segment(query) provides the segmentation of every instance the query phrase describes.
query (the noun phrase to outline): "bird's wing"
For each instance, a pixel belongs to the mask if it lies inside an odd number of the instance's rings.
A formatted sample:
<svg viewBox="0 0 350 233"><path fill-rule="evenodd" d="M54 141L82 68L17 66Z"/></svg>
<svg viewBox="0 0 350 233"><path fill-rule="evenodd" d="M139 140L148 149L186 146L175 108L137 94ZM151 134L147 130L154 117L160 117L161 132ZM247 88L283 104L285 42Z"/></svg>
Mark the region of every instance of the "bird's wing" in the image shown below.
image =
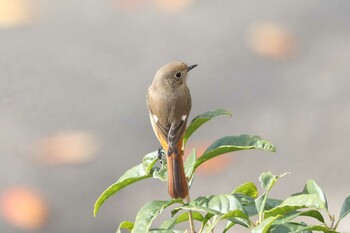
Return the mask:
<svg viewBox="0 0 350 233"><path fill-rule="evenodd" d="M182 140L183 135L185 131L186 127L187 118L185 119L184 117L184 119L178 122L173 122L171 125L168 135L167 139L170 153L176 149L178 145L180 140ZM181 144L182 146L182 143Z"/></svg>

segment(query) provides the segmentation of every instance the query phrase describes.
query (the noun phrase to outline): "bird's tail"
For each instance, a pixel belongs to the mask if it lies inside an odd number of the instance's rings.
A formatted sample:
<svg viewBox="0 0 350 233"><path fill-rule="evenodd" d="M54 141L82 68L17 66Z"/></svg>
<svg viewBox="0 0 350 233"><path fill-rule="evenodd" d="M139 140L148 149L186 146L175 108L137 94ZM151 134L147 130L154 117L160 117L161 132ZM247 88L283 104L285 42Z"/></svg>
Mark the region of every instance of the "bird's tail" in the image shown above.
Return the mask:
<svg viewBox="0 0 350 233"><path fill-rule="evenodd" d="M184 199L188 196L188 186L186 177L184 169L183 158L182 154L175 153L171 153L173 154L167 156L168 174L168 192L171 197L177 199L179 198Z"/></svg>

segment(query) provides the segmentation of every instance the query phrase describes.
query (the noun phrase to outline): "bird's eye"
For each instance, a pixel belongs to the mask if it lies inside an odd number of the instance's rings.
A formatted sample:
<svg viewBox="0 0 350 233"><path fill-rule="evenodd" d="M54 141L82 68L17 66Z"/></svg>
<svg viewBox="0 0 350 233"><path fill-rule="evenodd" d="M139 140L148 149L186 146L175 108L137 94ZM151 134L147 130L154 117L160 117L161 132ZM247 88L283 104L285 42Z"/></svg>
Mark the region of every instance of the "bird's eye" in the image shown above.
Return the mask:
<svg viewBox="0 0 350 233"><path fill-rule="evenodd" d="M183 73L180 72L176 73L175 77L176 76L178 78L179 78L183 75L181 74Z"/></svg>

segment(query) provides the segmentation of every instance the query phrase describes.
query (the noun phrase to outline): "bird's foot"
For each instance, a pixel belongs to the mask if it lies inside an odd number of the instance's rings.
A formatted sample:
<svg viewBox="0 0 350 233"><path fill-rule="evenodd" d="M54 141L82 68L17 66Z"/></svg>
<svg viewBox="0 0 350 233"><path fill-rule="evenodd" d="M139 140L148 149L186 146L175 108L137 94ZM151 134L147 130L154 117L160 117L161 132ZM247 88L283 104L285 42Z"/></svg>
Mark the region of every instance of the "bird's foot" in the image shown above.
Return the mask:
<svg viewBox="0 0 350 233"><path fill-rule="evenodd" d="M159 148L158 151L158 159L161 160L163 155L164 155L164 152L162 148Z"/></svg>

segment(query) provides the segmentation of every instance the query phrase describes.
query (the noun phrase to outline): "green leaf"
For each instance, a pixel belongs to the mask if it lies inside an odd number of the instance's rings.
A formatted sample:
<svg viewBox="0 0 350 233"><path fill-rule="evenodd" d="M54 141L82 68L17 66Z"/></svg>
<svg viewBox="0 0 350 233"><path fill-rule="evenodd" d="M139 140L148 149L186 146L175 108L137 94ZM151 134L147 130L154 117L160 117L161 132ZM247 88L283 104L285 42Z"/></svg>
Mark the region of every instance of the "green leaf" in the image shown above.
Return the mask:
<svg viewBox="0 0 350 233"><path fill-rule="evenodd" d="M325 208L328 209L328 206L326 197L324 193L320 187L317 184L314 180L308 180L305 186L304 185L303 193L308 194L317 194L321 201L322 200L325 204Z"/></svg>
<svg viewBox="0 0 350 233"><path fill-rule="evenodd" d="M253 233L267 233L271 226L274 222L279 216L274 216L276 217L270 217L265 219L250 231Z"/></svg>
<svg viewBox="0 0 350 233"><path fill-rule="evenodd" d="M269 210L278 206L283 202L282 200L270 198L267 198L265 205L265 210Z"/></svg>
<svg viewBox="0 0 350 233"><path fill-rule="evenodd" d="M147 232L158 233L187 233L187 231L172 230L162 229L152 229Z"/></svg>
<svg viewBox="0 0 350 233"><path fill-rule="evenodd" d="M274 175L270 172L265 172L267 173L262 173L259 178L259 180L261 183L263 188L267 190L270 190L273 186L277 180L278 178L279 177Z"/></svg>
<svg viewBox="0 0 350 233"><path fill-rule="evenodd" d="M257 211L255 205L255 199L249 196L242 194L236 193L234 194L233 194L239 201L243 206L247 215L250 216L252 216L257 215Z"/></svg>
<svg viewBox="0 0 350 233"><path fill-rule="evenodd" d="M261 195L261 196L256 199L255 200L256 209L258 214L259 218L258 222L261 222L263 220L264 214L265 205L267 197L268 196L266 192L263 192L265 193Z"/></svg>
<svg viewBox="0 0 350 233"><path fill-rule="evenodd" d="M164 209L169 206L176 203L182 203L182 200L172 200L168 201L153 201L149 202L140 209L136 217L135 221L134 226L131 232L134 233L146 233L148 232L153 221L163 210Z"/></svg>
<svg viewBox="0 0 350 233"><path fill-rule="evenodd" d="M265 140L258 136L241 135L239 136L227 136L219 139L209 146L202 156L198 158L196 162L195 167L196 168L206 161L222 154L242 150L257 149L271 151L276 151L276 148L269 142Z"/></svg>
<svg viewBox="0 0 350 233"><path fill-rule="evenodd" d="M270 229L269 233L289 233L297 231L302 228L305 227L305 224L296 223L292 222L293 223L277 224L273 224L270 228ZM305 231L302 233L313 233L310 231ZM277 220L276 222L278 222Z"/></svg>
<svg viewBox="0 0 350 233"><path fill-rule="evenodd" d="M289 233L293 231L290 227L287 226L289 225L273 225L269 228L271 229L267 232L272 233Z"/></svg>
<svg viewBox="0 0 350 233"><path fill-rule="evenodd" d="M184 138L184 145L185 145L189 137L202 125L208 121L212 119L217 116L224 116L222 115L232 116L231 113L230 113L223 109L216 109L218 110L210 111L206 112L197 116L193 119L188 127L187 127Z"/></svg>
<svg viewBox="0 0 350 233"><path fill-rule="evenodd" d="M325 203L321 200L317 194L303 194L296 196L292 196L288 198L284 201L278 206L270 210L268 210L264 212L264 216L267 218L272 216L283 215L290 212L300 209L307 208L317 209L320 210L325 209Z"/></svg>
<svg viewBox="0 0 350 233"><path fill-rule="evenodd" d="M232 211L231 211L227 213L222 216L221 215L221 219L225 219L240 218L247 220L249 220L248 216L242 211L240 210L234 210Z"/></svg>
<svg viewBox="0 0 350 233"><path fill-rule="evenodd" d="M270 210L265 211L264 213L264 217L267 218L274 216L281 215L283 215L289 213L298 209L305 208L304 206L291 206L286 205L282 206L279 206L274 208Z"/></svg>
<svg viewBox="0 0 350 233"><path fill-rule="evenodd" d="M185 168L185 173L187 178L190 179L191 179L192 176L194 171L194 168L196 160L196 152L194 148L190 154L189 154L187 158L184 166Z"/></svg>
<svg viewBox="0 0 350 233"><path fill-rule="evenodd" d="M316 225L318 226L307 226L301 227L303 226L298 227L298 229L292 232L294 233L298 233L302 232L304 233L306 231L320 231L326 233L340 233L336 231L325 226L321 225Z"/></svg>
<svg viewBox="0 0 350 233"><path fill-rule="evenodd" d="M300 216L306 216L314 218L323 223L325 223L325 221L322 215L319 211L315 210L311 210L303 212L302 213L301 211Z"/></svg>
<svg viewBox="0 0 350 233"><path fill-rule="evenodd" d="M320 222L325 223L324 220L324 219L320 212L316 210L307 210L309 211L301 212L295 211L287 213L286 213L277 220L276 220L274 224L284 224L290 222L294 219L300 216L306 216L314 218L320 221Z"/></svg>
<svg viewBox="0 0 350 233"><path fill-rule="evenodd" d="M140 164L126 171L117 181L117 182L108 187L100 196L96 201L94 205L94 209L93 214L95 218L97 214L99 209L106 200L111 196L123 188L131 184L144 179L152 177L152 172L158 168L153 168L158 159L158 153L159 152L155 151L144 156L142 164Z"/></svg>
<svg viewBox="0 0 350 233"><path fill-rule="evenodd" d="M158 160L159 158L158 151L153 151L155 152L152 152L144 156L142 163L144 167L144 169L147 174L152 172L152 170L155 164Z"/></svg>
<svg viewBox="0 0 350 233"><path fill-rule="evenodd" d="M320 210L324 210L325 208L325 203L321 200L317 194L303 194L296 196L292 196L284 200L281 204L281 206L303 206L306 208L312 208Z"/></svg>
<svg viewBox="0 0 350 233"><path fill-rule="evenodd" d="M244 213L244 209L242 205L239 201L234 195L228 194L225 194L221 195L215 195L205 196L199 197L180 207L178 208L181 209L191 210L198 211L204 211L221 216L231 211L236 210L240 210Z"/></svg>
<svg viewBox="0 0 350 233"><path fill-rule="evenodd" d="M153 178L159 179L160 180L164 182L167 181L167 175L168 177L167 170L167 162L166 158L162 157L160 160L161 166L160 168L154 170L153 174Z"/></svg>
<svg viewBox="0 0 350 233"><path fill-rule="evenodd" d="M176 224L186 221L188 221L189 217L189 213L187 212L185 212L179 215L175 216L174 216L170 219L165 221L161 224L160 229L163 229L172 230ZM203 222L204 218L199 212L192 211L192 218L195 220L200 221L198 222Z"/></svg>
<svg viewBox="0 0 350 233"><path fill-rule="evenodd" d="M250 227L250 221L248 216L247 215L247 214L240 210L233 210L224 215L219 218L220 221L226 219L231 221L229 222L233 222L245 227L248 228Z"/></svg>
<svg viewBox="0 0 350 233"><path fill-rule="evenodd" d="M203 228L207 223L207 222L215 216L213 213L208 212L204 217L202 224Z"/></svg>
<svg viewBox="0 0 350 233"><path fill-rule="evenodd" d="M126 171L123 176L119 178L117 182L108 187L100 196L97 200L94 205L94 209L93 213L95 217L96 216L100 207L105 201L107 199L114 194L123 188L131 184L144 179L152 177L152 173L146 173L143 164L140 164Z"/></svg>
<svg viewBox="0 0 350 233"><path fill-rule="evenodd" d="M341 209L341 211L339 217L338 223L339 222L345 217L345 216L349 214L350 210L350 193L344 201Z"/></svg>
<svg viewBox="0 0 350 233"><path fill-rule="evenodd" d="M244 206L245 212L246 212L248 216L254 216L258 214L257 210L255 206L256 205L251 205L247 206Z"/></svg>
<svg viewBox="0 0 350 233"><path fill-rule="evenodd" d="M256 185L252 182L247 182L237 187L232 193L233 194L243 194L250 197L255 198L259 197L258 196L258 193Z"/></svg>
<svg viewBox="0 0 350 233"><path fill-rule="evenodd" d="M238 210L246 217L239 217L237 223L241 224L245 226L249 226L249 223L247 215L243 206L240 202L234 195L230 194L225 194L223 195L213 195L209 196L199 197L185 205L178 208L179 209L191 210L196 211L204 211L208 212L208 213L203 222L207 221L207 218L211 218L212 214L221 217L228 213L233 211ZM239 212L233 212L236 214Z"/></svg>
<svg viewBox="0 0 350 233"><path fill-rule="evenodd" d="M134 225L134 223L129 221L124 221L122 222L121 222L116 233L121 233L121 229L126 229L130 231L133 229Z"/></svg>
<svg viewBox="0 0 350 233"><path fill-rule="evenodd" d="M249 223L249 219L247 215L243 212L240 210L233 210L223 215L219 218L216 218L216 220L209 224L205 232L212 232L215 226L222 220L226 219L230 220L230 221L241 225L249 229L250 225L246 223ZM242 219L246 221L241 221Z"/></svg>
<svg viewBox="0 0 350 233"><path fill-rule="evenodd" d="M279 178L283 177L284 176L289 173L284 173L279 176L276 176L274 175L270 172L265 172L267 173L262 173L259 178L260 182L261 182L262 186L265 190L263 194L258 198L255 201L256 208L258 212L259 218L259 222L261 222L263 220L265 212L264 211L266 206L266 202L268 198L268 195L270 191Z"/></svg>
<svg viewBox="0 0 350 233"><path fill-rule="evenodd" d="M228 230L229 230L237 223L232 222L228 222L223 232L224 233L228 232Z"/></svg>

